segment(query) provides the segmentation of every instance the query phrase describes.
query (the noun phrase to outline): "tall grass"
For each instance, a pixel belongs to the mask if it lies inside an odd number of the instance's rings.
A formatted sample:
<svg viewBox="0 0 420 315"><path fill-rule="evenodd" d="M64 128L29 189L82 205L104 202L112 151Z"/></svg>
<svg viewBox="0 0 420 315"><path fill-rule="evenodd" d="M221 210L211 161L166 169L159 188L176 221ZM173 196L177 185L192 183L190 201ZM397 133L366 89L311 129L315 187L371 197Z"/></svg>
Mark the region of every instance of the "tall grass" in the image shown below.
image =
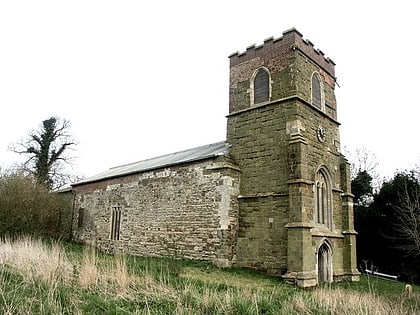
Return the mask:
<svg viewBox="0 0 420 315"><path fill-rule="evenodd" d="M25 278L24 281L33 281L37 279L48 282L53 282L59 280L65 279L71 274L72 266L68 260L62 247L57 243L51 242L48 246L40 241L39 239L28 236L19 238L14 241L6 239L0 244L0 265L12 267L16 271Z"/></svg>
<svg viewBox="0 0 420 315"><path fill-rule="evenodd" d="M392 301L378 295L364 292L350 291L339 288L334 290L322 288L316 290L309 295L299 295L294 297L292 305L294 305L291 309L292 313L300 312L302 314L356 314L360 315L383 314L420 314L420 306L418 298L411 303L402 299L398 302Z"/></svg>
<svg viewBox="0 0 420 315"><path fill-rule="evenodd" d="M38 239L24 237L14 241L6 240L0 243L0 314L244 314L419 314L419 293L409 300L398 293L386 298L372 288L372 283L359 285L356 291L351 284L335 288L327 287L309 291L303 291L283 283L276 278L265 276L239 269L221 270L211 265L197 262L118 256L107 256L90 247L85 247L81 253L69 246L54 242L44 242Z"/></svg>

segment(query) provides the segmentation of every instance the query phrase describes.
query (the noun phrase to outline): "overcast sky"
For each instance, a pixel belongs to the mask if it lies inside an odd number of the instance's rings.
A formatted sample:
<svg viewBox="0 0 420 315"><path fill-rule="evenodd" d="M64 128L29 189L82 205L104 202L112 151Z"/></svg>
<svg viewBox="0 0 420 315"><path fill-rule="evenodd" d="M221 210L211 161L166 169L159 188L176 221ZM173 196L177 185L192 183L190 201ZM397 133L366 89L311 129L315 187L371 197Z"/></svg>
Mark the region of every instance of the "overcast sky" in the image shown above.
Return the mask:
<svg viewBox="0 0 420 315"><path fill-rule="evenodd" d="M229 55L236 51L244 51L248 45L261 44L268 36L281 37L285 30L294 27L336 63L338 119L341 123L341 145L349 150L364 148L376 155L381 175L389 177L398 169L413 168L420 160L420 147L418 143L420 72L418 33L420 29L420 19L416 1L270 1L260 0L190 1L186 0L136 1L42 1L0 1L0 166L5 168L21 158L8 150L9 144L27 136L31 130L37 129L42 121L52 116L58 116L71 121L73 134L79 143L74 153L77 157L73 172L87 177L115 166L215 142L225 140L228 107Z"/></svg>

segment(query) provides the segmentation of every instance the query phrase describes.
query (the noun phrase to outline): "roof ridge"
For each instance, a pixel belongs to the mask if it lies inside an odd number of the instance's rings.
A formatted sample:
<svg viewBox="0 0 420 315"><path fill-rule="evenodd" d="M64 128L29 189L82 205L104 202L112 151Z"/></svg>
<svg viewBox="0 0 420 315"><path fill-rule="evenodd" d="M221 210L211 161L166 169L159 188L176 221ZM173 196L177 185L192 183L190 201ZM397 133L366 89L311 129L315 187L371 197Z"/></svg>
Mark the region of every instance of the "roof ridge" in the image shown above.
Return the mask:
<svg viewBox="0 0 420 315"><path fill-rule="evenodd" d="M221 141L200 146L155 157L135 162L113 167L105 171L89 177L71 185L74 186L81 185L83 184L100 181L113 178L164 168L176 165L194 162L219 156L224 155L229 151L229 144L225 141Z"/></svg>
<svg viewBox="0 0 420 315"><path fill-rule="evenodd" d="M112 167L109 168L109 170L132 165L142 162L144 162L156 159L167 156L178 154L190 151L196 150L200 148L208 147L217 145L222 143L226 143L226 141L220 141L218 142L212 143L191 148L183 150L165 154L148 158L129 163L119 165Z"/></svg>

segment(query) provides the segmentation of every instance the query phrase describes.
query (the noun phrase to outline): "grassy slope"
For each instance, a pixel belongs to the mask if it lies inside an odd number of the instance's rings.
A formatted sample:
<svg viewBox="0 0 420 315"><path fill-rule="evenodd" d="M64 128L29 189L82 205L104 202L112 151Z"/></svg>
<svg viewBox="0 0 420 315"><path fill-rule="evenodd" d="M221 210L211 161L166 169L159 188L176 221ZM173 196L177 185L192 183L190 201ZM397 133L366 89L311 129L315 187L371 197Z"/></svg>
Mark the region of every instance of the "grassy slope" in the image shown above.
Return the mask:
<svg viewBox="0 0 420 315"><path fill-rule="evenodd" d="M420 287L414 286L415 296L409 299L402 295L404 284L365 277L358 283L340 283L310 291L304 291L285 284L276 278L242 269L220 269L208 264L200 262L151 258L127 257L112 257L72 244L53 244L46 245L37 240L25 239L15 243L6 242L0 244L0 314L242 314L420 314Z"/></svg>

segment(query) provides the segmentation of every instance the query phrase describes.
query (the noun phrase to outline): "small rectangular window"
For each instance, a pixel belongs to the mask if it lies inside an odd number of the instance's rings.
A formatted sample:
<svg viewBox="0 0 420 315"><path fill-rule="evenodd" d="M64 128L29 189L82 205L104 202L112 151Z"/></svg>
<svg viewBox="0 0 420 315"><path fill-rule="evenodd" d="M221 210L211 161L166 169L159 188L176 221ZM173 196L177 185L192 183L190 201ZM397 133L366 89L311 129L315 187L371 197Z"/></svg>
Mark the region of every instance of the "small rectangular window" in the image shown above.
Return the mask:
<svg viewBox="0 0 420 315"><path fill-rule="evenodd" d="M111 221L111 226L110 239L113 240L119 240L120 238L121 217L121 207L117 206L113 207L112 206Z"/></svg>
<svg viewBox="0 0 420 315"><path fill-rule="evenodd" d="M83 226L84 212L85 209L83 208L79 208L78 213L78 226L79 228Z"/></svg>

